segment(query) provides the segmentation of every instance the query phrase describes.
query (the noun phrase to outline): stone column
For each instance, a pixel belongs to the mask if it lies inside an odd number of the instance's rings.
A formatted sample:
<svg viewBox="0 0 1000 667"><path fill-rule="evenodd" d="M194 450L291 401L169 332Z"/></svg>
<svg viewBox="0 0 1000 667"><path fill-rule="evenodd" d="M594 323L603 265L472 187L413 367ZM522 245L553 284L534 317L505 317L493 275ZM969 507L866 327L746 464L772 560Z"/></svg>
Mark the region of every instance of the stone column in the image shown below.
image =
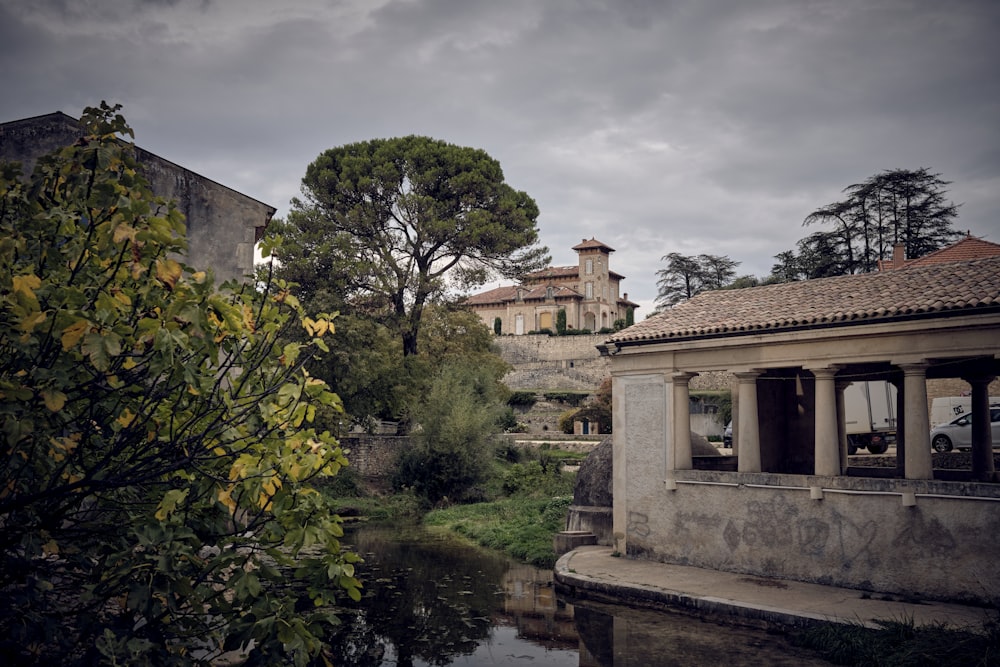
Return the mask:
<svg viewBox="0 0 1000 667"><path fill-rule="evenodd" d="M905 459L906 455L905 422L905 385L901 377L890 380L897 392L897 398L895 418L896 442L896 476L900 478L905 478Z"/></svg>
<svg viewBox="0 0 1000 667"><path fill-rule="evenodd" d="M814 447L814 474L821 476L836 476L841 474L835 378L837 367L832 367L810 368L815 378L814 420L815 424Z"/></svg>
<svg viewBox="0 0 1000 667"><path fill-rule="evenodd" d="M933 479L932 461L929 434L929 417L927 403L926 380L926 363L897 364L903 372L904 399L904 422L903 426L905 447L904 462L904 475L906 479Z"/></svg>
<svg viewBox="0 0 1000 667"><path fill-rule="evenodd" d="M758 410L757 405L757 388L756 381L761 373L752 371L734 373L739 383L738 389L739 401L739 426L738 431L739 439L738 462L737 467L739 472L761 472L761 459Z"/></svg>
<svg viewBox="0 0 1000 667"><path fill-rule="evenodd" d="M844 394L845 390L850 383L846 381L835 382L837 409L837 420L839 457L841 474L846 472L848 464L848 439L846 431L846 410L844 398Z"/></svg>
<svg viewBox="0 0 1000 667"><path fill-rule="evenodd" d="M690 419L690 402L689 381L698 373L686 372L679 372L672 375L673 391L673 423L672 427L673 439L673 470L689 470L693 468Z"/></svg>
<svg viewBox="0 0 1000 667"><path fill-rule="evenodd" d="M971 401L972 477L978 481L992 481L995 470L992 446L992 439L988 387L994 376L976 376L962 378L971 385Z"/></svg>

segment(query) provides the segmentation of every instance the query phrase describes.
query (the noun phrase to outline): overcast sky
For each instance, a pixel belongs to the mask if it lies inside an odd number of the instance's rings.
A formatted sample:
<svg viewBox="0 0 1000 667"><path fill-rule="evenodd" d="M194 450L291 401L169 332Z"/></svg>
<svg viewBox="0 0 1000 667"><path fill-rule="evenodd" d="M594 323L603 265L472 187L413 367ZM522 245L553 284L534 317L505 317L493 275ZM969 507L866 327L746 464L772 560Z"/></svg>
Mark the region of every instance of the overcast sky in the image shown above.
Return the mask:
<svg viewBox="0 0 1000 667"><path fill-rule="evenodd" d="M1000 3L996 0L663 0L0 0L0 121L59 111L75 116L103 100L120 103L140 146L286 212L308 164L327 148L362 140L416 134L483 149L500 162L508 184L531 195L539 203L539 230L557 265L577 263L571 246L592 236L616 249L610 266L627 277L622 288L650 313L663 254L722 254L740 262L739 274L768 275L775 256L809 233L801 223L812 210L842 198L841 189L886 169L927 167L952 183L948 196L961 206L956 227L1000 243Z"/></svg>

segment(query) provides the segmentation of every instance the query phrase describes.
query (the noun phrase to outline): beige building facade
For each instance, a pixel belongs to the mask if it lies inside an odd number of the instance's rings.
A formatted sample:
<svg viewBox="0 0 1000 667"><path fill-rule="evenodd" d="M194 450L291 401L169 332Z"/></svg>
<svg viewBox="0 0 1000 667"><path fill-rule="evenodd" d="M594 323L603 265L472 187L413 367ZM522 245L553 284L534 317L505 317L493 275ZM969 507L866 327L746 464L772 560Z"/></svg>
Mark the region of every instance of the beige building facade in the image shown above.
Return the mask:
<svg viewBox="0 0 1000 667"><path fill-rule="evenodd" d="M986 602L1000 598L1000 480L995 469L989 423L988 386L1000 373L1000 257L900 268L894 271L706 293L615 334L601 348L610 357L614 402L613 521L619 549L629 557L855 588L864 591L929 599ZM898 436L895 467L852 468L848 463L843 390L852 381L882 379L894 383L898 392ZM730 372L738 379L734 405L734 457L692 457L688 390L693 378L705 372ZM973 448L969 465L961 471L935 468L929 437L927 385L940 379L964 384L973 399Z"/></svg>
<svg viewBox="0 0 1000 667"><path fill-rule="evenodd" d="M620 285L624 277L610 269L610 255L614 249L592 238L572 247L578 255L578 265L553 267L524 275L520 284L495 288L469 297L464 303L492 329L497 317L501 320L501 334L521 335L544 330L555 331L559 310L566 312L567 329L596 331L612 328L616 320L625 320L628 309L638 308L638 304L629 301L627 293L620 293Z"/></svg>

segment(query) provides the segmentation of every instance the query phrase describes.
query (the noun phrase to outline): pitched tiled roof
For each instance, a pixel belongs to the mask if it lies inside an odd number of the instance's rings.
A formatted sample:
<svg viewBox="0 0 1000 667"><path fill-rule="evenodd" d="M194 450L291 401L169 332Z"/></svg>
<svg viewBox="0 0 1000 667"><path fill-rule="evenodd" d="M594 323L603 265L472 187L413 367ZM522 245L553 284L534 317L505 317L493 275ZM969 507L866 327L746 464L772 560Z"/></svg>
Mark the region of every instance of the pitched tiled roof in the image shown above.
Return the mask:
<svg viewBox="0 0 1000 667"><path fill-rule="evenodd" d="M515 301L519 288L515 286L507 286L472 295L463 302L471 306L482 305L504 304ZM531 287L522 287L524 300L543 300L547 298L547 286L542 285ZM553 299L575 298L583 299L583 295L570 287L558 286L553 286Z"/></svg>
<svg viewBox="0 0 1000 667"><path fill-rule="evenodd" d="M1000 256L972 261L909 267L904 270L836 277L740 289L705 292L610 337L609 342L633 342L724 337L752 333L862 324L930 316L937 314L983 311L1000 312Z"/></svg>
<svg viewBox="0 0 1000 667"><path fill-rule="evenodd" d="M601 242L596 240L592 236L591 240L583 239L581 243L571 248L576 251L595 249L602 249L610 252L614 252L614 249L607 245Z"/></svg>
<svg viewBox="0 0 1000 667"><path fill-rule="evenodd" d="M509 301L513 301L516 297L517 287L513 286L504 286L469 296L464 302L469 305L501 304Z"/></svg>
<svg viewBox="0 0 1000 667"><path fill-rule="evenodd" d="M525 282L531 282L555 278L570 278L579 276L579 266L553 266L541 270L526 274L522 277Z"/></svg>
<svg viewBox="0 0 1000 667"><path fill-rule="evenodd" d="M907 268L952 262L1000 256L1000 245L969 235L956 243L923 256L906 262L903 268Z"/></svg>

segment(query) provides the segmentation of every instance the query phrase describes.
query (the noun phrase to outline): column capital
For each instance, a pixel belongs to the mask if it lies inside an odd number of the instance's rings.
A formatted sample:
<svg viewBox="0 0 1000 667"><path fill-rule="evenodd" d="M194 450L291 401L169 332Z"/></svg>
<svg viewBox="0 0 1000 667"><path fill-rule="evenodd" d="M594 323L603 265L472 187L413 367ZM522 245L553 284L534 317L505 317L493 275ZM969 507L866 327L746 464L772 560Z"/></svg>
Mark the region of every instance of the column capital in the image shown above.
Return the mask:
<svg viewBox="0 0 1000 667"><path fill-rule="evenodd" d="M926 371L930 365L927 361L915 361L913 362L906 362L894 364L899 368L900 368L905 376L915 376L926 377Z"/></svg>
<svg viewBox="0 0 1000 667"><path fill-rule="evenodd" d="M693 372L677 371L670 375L672 381L674 385L687 385L691 379L699 375L697 372Z"/></svg>
<svg viewBox="0 0 1000 667"><path fill-rule="evenodd" d="M817 378L830 379L834 377L843 367L842 365L835 364L831 365L812 367L808 366L804 368L809 371Z"/></svg>
<svg viewBox="0 0 1000 667"><path fill-rule="evenodd" d="M987 385L997 378L995 375L990 375L983 373L984 374L979 374L964 376L961 379L971 385Z"/></svg>
<svg viewBox="0 0 1000 667"><path fill-rule="evenodd" d="M750 370L748 371L734 371L732 374L742 383L754 382L762 373L760 370Z"/></svg>

